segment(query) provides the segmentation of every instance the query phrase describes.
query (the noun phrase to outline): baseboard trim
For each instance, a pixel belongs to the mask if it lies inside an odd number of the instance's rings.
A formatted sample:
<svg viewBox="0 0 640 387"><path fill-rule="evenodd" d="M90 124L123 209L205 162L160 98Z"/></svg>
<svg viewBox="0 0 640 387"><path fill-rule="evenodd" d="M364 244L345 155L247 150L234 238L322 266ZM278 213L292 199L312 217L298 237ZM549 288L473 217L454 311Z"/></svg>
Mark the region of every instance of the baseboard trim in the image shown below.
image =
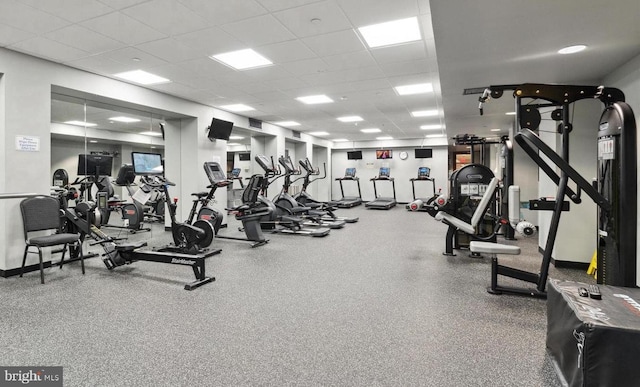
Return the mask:
<svg viewBox="0 0 640 387"><path fill-rule="evenodd" d="M587 270L590 264L589 263L558 260L557 260L553 258L552 257L551 262L556 268L565 268ZM545 251L542 247L538 246L538 250L543 256Z"/></svg>

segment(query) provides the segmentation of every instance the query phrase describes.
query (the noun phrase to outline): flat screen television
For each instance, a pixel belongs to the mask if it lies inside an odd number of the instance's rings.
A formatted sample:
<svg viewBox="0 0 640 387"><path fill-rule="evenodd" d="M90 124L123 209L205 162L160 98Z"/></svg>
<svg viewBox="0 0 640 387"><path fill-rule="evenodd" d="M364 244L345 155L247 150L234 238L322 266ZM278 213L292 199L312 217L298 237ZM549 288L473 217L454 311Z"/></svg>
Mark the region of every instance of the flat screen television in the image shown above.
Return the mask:
<svg viewBox="0 0 640 387"><path fill-rule="evenodd" d="M159 154L153 153L135 152L131 152L132 159L135 175L162 175L163 171L162 156Z"/></svg>
<svg viewBox="0 0 640 387"><path fill-rule="evenodd" d="M210 140L214 140L218 139L223 140L229 140L229 137L233 128L233 122L226 121L214 118L213 117L211 124L208 129L208 137Z"/></svg>
<svg viewBox="0 0 640 387"><path fill-rule="evenodd" d="M430 148L416 148L415 151L415 157L416 159L421 158L432 158L432 149Z"/></svg>
<svg viewBox="0 0 640 387"><path fill-rule="evenodd" d="M430 168L428 167L419 167L418 172L418 178L429 178L430 176Z"/></svg>
<svg viewBox="0 0 640 387"><path fill-rule="evenodd" d="M387 149L383 150L376 150L376 159L391 159L392 157L392 151Z"/></svg>
<svg viewBox="0 0 640 387"><path fill-rule="evenodd" d="M111 176L111 174L113 163L113 157L109 155L79 154L78 163L77 176Z"/></svg>
<svg viewBox="0 0 640 387"><path fill-rule="evenodd" d="M386 167L381 167L379 171L379 177L384 178L389 178L390 176L390 168Z"/></svg>
<svg viewBox="0 0 640 387"><path fill-rule="evenodd" d="M358 160L362 159L362 151L348 151L347 154L347 159L350 160Z"/></svg>
<svg viewBox="0 0 640 387"><path fill-rule="evenodd" d="M249 153L243 152L245 153L239 153L238 156L238 160L241 161L250 161L251 159L251 153Z"/></svg>
<svg viewBox="0 0 640 387"><path fill-rule="evenodd" d="M345 177L352 178L354 178L356 175L356 168L346 168L345 173Z"/></svg>

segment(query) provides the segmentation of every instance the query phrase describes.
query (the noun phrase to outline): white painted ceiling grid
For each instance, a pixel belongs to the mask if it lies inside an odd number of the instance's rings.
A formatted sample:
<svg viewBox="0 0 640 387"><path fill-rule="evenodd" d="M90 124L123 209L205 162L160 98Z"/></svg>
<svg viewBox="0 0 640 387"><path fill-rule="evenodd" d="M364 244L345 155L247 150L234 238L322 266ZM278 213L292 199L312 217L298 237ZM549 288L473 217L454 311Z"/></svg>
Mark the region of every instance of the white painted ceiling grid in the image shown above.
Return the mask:
<svg viewBox="0 0 640 387"><path fill-rule="evenodd" d="M511 120L502 113L512 105L508 99L486 106L484 118L477 115L477 96L462 96L462 89L499 83L596 81L640 52L640 2L633 0L606 2L595 0L569 1L541 0L530 2L503 0L477 1L373 0L0 0L0 46L111 77L118 72L140 69L171 79L171 83L148 87L212 106L243 103L257 110L241 114L267 121L293 120L301 123L297 130L330 132L328 138L371 139L381 135L390 135L397 139L423 138L426 132L418 127L446 120L447 134L470 133L491 136L490 128L508 128ZM417 15L421 26L422 40L414 43L368 50L356 31L358 27ZM237 71L210 59L211 55L250 47L273 61L273 66L242 71ZM434 83L434 93L398 97L392 86L425 82ZM328 94L336 103L304 106L294 98L313 94ZM589 50L571 57L558 57L554 52L563 46L578 43L589 44ZM443 111L439 117L412 118L410 111L436 109ZM360 115L365 119L357 125L338 122L336 118L344 115ZM380 127L381 134L363 134L359 128Z"/></svg>

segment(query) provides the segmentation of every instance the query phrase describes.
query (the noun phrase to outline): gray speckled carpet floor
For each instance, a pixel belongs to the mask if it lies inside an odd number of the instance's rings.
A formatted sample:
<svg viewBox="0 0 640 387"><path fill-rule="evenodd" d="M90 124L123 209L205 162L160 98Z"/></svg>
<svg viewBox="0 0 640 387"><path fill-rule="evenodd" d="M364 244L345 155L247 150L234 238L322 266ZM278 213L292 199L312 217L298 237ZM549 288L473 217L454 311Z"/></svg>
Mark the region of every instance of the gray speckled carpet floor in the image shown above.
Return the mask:
<svg viewBox="0 0 640 387"><path fill-rule="evenodd" d="M38 271L19 277L0 278L0 365L64 366L65 386L226 386L235 385L490 386L560 386L545 352L546 301L512 296L494 296L485 292L490 280L490 260L468 257L466 250L453 257L443 257L445 226L424 213L409 213L401 205L389 211L367 210L362 206L339 211L361 220L323 238L269 234L269 244L253 249L247 243L222 240L213 241L223 252L207 260L207 272L217 280L191 292L183 290L184 284L193 280L191 268L140 261L109 272L98 258L87 260L87 273L82 277L78 263L45 270L46 285L40 285ZM523 255L503 258L500 262L537 272L541 260L536 241L520 239ZM593 282L583 271L551 268L550 277ZM153 232L132 235L156 245L169 241L170 235L156 224ZM221 233L240 236L235 219Z"/></svg>

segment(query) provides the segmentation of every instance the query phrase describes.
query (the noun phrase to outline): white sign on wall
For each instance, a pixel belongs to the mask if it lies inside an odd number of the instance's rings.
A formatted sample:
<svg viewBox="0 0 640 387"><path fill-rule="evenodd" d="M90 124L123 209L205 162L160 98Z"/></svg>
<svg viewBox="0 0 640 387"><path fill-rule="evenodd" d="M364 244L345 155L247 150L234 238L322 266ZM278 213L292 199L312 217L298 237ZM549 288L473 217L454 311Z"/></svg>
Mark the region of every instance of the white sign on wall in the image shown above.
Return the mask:
<svg viewBox="0 0 640 387"><path fill-rule="evenodd" d="M16 150L23 151L27 151L36 152L40 151L40 138L35 136L16 136Z"/></svg>

